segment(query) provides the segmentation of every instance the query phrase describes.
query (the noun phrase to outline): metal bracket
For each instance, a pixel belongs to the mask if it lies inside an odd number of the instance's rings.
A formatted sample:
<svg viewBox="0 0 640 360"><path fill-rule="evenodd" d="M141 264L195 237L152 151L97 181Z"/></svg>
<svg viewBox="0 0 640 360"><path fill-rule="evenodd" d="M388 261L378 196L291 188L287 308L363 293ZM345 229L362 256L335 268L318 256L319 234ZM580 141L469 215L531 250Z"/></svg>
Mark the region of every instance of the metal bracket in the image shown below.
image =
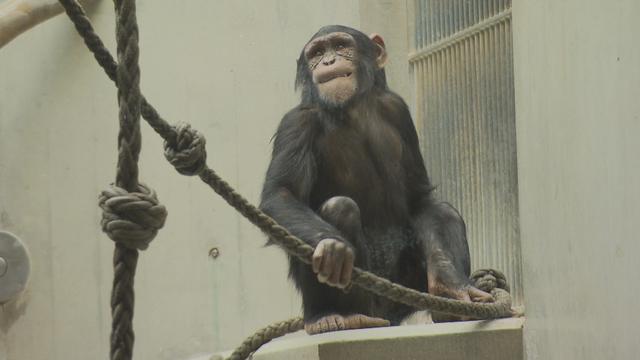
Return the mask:
<svg viewBox="0 0 640 360"><path fill-rule="evenodd" d="M30 272L30 259L28 251L22 241L16 236L8 232L0 231L0 304L5 303L15 298L26 288Z"/></svg>

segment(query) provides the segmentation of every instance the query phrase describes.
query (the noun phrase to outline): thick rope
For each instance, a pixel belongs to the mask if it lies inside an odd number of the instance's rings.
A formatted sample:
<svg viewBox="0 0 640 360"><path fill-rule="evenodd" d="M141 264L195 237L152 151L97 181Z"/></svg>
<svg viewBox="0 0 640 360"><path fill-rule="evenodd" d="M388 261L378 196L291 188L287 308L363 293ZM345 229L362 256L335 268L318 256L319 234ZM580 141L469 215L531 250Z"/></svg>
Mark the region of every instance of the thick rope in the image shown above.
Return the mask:
<svg viewBox="0 0 640 360"><path fill-rule="evenodd" d="M137 22L135 12L135 0L114 0L116 12L116 36L119 65L111 68L113 78L117 79L120 129L118 136L118 159L115 185L101 193L99 203L103 211L102 227L109 237L116 242L113 261L114 269L114 276L111 301L112 319L112 329L110 345L110 360L132 360L134 340L134 334L132 322L134 311L134 281L139 250L145 249L162 226L166 217L166 209L158 203L155 193L144 185L138 184L138 161L141 145L141 138L139 125L141 96L139 85L140 78Z"/></svg>
<svg viewBox="0 0 640 360"><path fill-rule="evenodd" d="M138 34L135 16L135 0L130 0L114 1L116 9L116 31L118 60L117 75L120 130L118 136L118 144L119 150L116 180L116 185L128 192L135 192L138 188L138 168L137 163L141 146L141 138L139 125L140 107L140 91L139 87L140 73L138 65ZM110 356L110 360L130 360L133 354L134 334L132 321L134 312L134 281L138 256L138 251L126 246L121 242L116 242L114 253L114 276L111 301L112 317L112 326Z"/></svg>
<svg viewBox="0 0 640 360"><path fill-rule="evenodd" d="M268 326L257 331L251 336L245 339L233 352L226 360L242 360L248 358L263 345L274 339L296 331L302 330L304 327L304 322L301 317L297 317L288 320L275 323ZM213 360L220 360L219 356L215 356L210 359Z"/></svg>
<svg viewBox="0 0 640 360"><path fill-rule="evenodd" d="M485 304L473 303L445 298L417 291L394 283L358 268L354 268L352 280L353 284L379 295L414 307L418 309L429 309L454 315L467 316L482 319L508 317L512 316L510 298L507 292L502 289L494 290L495 303ZM297 237L293 235L267 215L250 203L233 189L228 183L218 176L216 172L205 165L198 175L209 186L241 214L260 229L289 253L305 263L309 263L313 252L313 248ZM116 65L112 57L95 32L82 7L74 0L59 0L81 36L100 64L112 79L111 72ZM158 112L142 98L142 115L157 133L163 137L169 146L176 144L177 131L159 116Z"/></svg>

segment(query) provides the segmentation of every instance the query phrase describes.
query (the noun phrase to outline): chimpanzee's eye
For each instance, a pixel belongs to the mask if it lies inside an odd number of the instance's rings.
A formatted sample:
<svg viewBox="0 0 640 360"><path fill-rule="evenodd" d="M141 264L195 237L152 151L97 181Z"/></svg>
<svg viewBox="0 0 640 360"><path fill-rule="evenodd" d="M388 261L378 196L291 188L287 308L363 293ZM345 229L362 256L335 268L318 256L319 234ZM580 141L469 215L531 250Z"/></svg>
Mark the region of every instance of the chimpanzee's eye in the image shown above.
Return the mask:
<svg viewBox="0 0 640 360"><path fill-rule="evenodd" d="M339 44L336 46L336 50L342 50L346 47L342 44Z"/></svg>

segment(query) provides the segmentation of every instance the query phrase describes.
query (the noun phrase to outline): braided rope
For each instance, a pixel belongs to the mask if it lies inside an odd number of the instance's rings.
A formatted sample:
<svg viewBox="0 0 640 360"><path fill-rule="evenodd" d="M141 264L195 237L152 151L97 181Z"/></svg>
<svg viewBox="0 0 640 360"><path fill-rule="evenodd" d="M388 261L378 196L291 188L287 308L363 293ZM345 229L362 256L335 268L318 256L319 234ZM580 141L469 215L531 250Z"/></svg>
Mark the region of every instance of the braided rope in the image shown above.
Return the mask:
<svg viewBox="0 0 640 360"><path fill-rule="evenodd" d="M141 138L139 125L140 109L140 91L139 87L140 73L138 65L138 33L135 15L135 0L115 0L116 17L117 50L119 65L116 69L116 74L118 86L118 94L120 129L118 136L118 145L119 149L116 180L116 185L131 193L138 189L138 168L137 163L141 146ZM134 281L138 256L138 250L129 248L120 242L116 242L114 253L114 276L111 301L112 315L112 325L110 359L115 360L128 360L132 358L134 339L134 333L132 324L134 309Z"/></svg>
<svg viewBox="0 0 640 360"><path fill-rule="evenodd" d="M140 71L138 67L137 28L135 24L135 2L126 0L116 2L116 30L118 46L118 59L120 64L117 68L116 74L118 81L118 96L120 127L118 135L118 161L116 179L116 186L132 192L138 189L138 159L141 144L140 131ZM132 358L134 338L133 325L134 293L133 286L138 260L138 250L129 248L120 242L116 242L113 258L114 275L111 296L111 314L112 318L111 337L111 351L110 355L112 360L127 360Z"/></svg>
<svg viewBox="0 0 640 360"><path fill-rule="evenodd" d="M206 165L206 156L204 152L204 142L198 134L182 135L185 141L178 141L179 132L196 131L191 129L177 128L167 123L142 95L139 95L141 114L150 125L165 141L167 158L182 173L189 175L197 175L241 214L260 229L289 253L304 262L309 264L314 249L297 237L293 235L239 194L213 170ZM480 319L508 317L513 315L510 296L504 289L496 288L491 291L497 302L486 304L472 303L440 297L414 290L394 283L358 268L354 268L352 279L353 284L383 297L421 309L426 309L456 315L468 316ZM119 88L123 87L123 81L130 81L129 77L121 78L118 74L119 67L95 31L83 8L74 0L59 0L89 49L110 78L115 81ZM120 260L121 266L131 273L131 261ZM133 331L129 337L123 337L120 342L133 344ZM135 12L123 18L135 22ZM133 309L133 291L128 298L131 305L131 317ZM192 153L181 156L174 156L179 151L188 151ZM119 57L120 63L127 64L128 58ZM133 277L130 282L122 285L133 287ZM133 273L135 273L135 261L133 261ZM114 317L114 333L121 330L115 328ZM192 150L198 146L202 151ZM185 164L179 158L187 159ZM121 5L125 0L117 1ZM117 289L114 282L114 294ZM132 10L126 7L121 10ZM137 173L137 169L129 174ZM136 258L138 252L134 250Z"/></svg>
<svg viewBox="0 0 640 360"><path fill-rule="evenodd" d="M133 354L134 334L132 322L134 313L134 282L139 250L146 249L164 223L166 216L166 210L158 201L154 191L138 183L138 162L141 146L140 121L141 103L138 37L135 0L115 0L118 65L110 68L112 78L116 79L118 87L119 122L117 171L115 185L101 193L99 202L103 212L102 226L104 231L116 242L113 261L114 275L111 299L112 323L110 354L110 360L130 360Z"/></svg>
<svg viewBox="0 0 640 360"><path fill-rule="evenodd" d="M288 320L275 323L268 326L257 331L251 336L245 339L233 352L226 360L242 360L248 358L263 345L274 339L296 331L302 330L304 327L304 322L301 317L297 317ZM219 356L215 356L210 360L219 360Z"/></svg>

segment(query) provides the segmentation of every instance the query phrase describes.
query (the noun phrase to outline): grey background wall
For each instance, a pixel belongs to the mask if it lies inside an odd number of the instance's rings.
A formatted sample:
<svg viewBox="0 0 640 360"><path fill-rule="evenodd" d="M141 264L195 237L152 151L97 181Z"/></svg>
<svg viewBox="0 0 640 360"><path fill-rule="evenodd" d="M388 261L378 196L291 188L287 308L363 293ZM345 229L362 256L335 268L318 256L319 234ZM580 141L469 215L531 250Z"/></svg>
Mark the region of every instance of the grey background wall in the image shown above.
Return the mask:
<svg viewBox="0 0 640 360"><path fill-rule="evenodd" d="M26 33L0 51L0 229L13 232L26 242L32 254L33 271L28 293L17 302L0 307L0 360L91 359L107 357L110 323L109 302L112 244L99 230L98 192L115 178L117 115L115 90L85 48L68 19L62 15ZM295 62L302 46L321 25L340 23L383 35L390 51L389 75L391 86L407 97L411 87L406 63L407 45L404 1L268 1L138 1L141 49L142 89L146 96L170 122L187 121L206 135L210 164L246 197L257 203L270 152L269 140L282 115L298 101L293 89ZM155 188L170 214L166 226L140 259L136 286L136 359L172 359L230 348L258 327L299 314L299 300L286 278L285 256L277 248L263 248L264 237L197 179L182 177L163 160L161 140L143 123L143 149L141 157L141 180ZM111 49L115 49L112 2L103 1L90 11L96 27ZM218 246L221 254L215 261L207 257L208 249Z"/></svg>
<svg viewBox="0 0 640 360"><path fill-rule="evenodd" d="M637 255L640 251L637 223L640 216L640 162L637 157L640 152L640 49L638 45L640 3L633 0L607 2L594 0L538 1L515 0L513 10L516 92L516 122L518 151L520 210L525 300L527 315L525 327L528 359L637 359L640 312L637 305L640 292Z"/></svg>

